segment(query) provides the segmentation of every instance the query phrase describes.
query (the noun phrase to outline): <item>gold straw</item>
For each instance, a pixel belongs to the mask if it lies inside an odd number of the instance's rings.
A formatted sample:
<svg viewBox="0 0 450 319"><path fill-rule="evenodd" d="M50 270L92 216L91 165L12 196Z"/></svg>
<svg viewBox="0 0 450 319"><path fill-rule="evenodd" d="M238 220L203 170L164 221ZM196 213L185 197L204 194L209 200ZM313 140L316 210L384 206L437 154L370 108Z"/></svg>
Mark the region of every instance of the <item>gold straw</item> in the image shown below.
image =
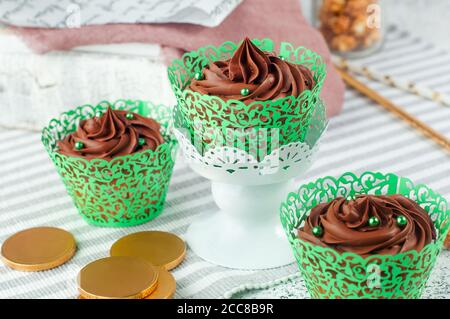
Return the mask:
<svg viewBox="0 0 450 319"><path fill-rule="evenodd" d="M411 126L427 137L431 139L441 146L450 153L450 140L430 127L387 99L380 95L375 91L353 77L341 67L335 66L338 72L346 84L355 89L369 98L376 102L390 112L394 114Z"/></svg>

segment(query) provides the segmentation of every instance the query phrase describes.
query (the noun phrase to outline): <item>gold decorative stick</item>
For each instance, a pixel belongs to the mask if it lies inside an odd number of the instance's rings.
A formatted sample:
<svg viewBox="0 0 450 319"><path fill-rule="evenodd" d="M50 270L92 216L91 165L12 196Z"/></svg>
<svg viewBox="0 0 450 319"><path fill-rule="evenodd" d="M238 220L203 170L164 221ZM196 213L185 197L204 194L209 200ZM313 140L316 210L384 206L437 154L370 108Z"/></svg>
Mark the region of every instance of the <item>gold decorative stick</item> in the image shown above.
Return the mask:
<svg viewBox="0 0 450 319"><path fill-rule="evenodd" d="M345 83L379 104L387 110L399 117L404 121L424 135L431 139L437 143L450 153L450 140L424 123L405 111L400 107L396 105L361 82L353 77L343 69L338 66L335 66Z"/></svg>

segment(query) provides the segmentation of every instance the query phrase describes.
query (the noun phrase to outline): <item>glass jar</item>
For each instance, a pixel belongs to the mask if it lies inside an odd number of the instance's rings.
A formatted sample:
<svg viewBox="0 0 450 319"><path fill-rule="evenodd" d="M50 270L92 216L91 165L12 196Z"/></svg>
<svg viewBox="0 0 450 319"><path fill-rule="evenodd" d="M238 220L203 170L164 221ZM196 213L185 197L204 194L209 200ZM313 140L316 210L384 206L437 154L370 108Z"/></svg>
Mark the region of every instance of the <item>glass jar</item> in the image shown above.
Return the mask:
<svg viewBox="0 0 450 319"><path fill-rule="evenodd" d="M367 55L374 52L380 48L384 40L386 22L382 0L313 0L313 24L323 35L331 51L342 56L349 57L359 57Z"/></svg>

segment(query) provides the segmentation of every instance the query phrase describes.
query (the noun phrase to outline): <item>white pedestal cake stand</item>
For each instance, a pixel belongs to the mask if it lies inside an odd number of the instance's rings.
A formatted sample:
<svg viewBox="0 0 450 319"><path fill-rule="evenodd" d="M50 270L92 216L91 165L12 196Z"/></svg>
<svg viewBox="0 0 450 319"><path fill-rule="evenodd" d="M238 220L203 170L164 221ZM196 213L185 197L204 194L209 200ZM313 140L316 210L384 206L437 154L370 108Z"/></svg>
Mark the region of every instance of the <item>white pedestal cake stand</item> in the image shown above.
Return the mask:
<svg viewBox="0 0 450 319"><path fill-rule="evenodd" d="M192 169L200 175L212 181L212 195L219 209L199 216L189 227L185 236L187 243L196 254L207 261L226 267L241 269L264 269L278 267L294 262L294 256L281 225L278 212L280 204L287 196L293 185L293 180L309 168L318 149L319 140L325 130L327 122L322 112L315 112L321 114L322 119L316 114L304 143L298 142L285 145L274 151L259 162L246 152L232 147L215 148L201 155L182 131L178 129L173 130L180 143L185 158Z"/></svg>

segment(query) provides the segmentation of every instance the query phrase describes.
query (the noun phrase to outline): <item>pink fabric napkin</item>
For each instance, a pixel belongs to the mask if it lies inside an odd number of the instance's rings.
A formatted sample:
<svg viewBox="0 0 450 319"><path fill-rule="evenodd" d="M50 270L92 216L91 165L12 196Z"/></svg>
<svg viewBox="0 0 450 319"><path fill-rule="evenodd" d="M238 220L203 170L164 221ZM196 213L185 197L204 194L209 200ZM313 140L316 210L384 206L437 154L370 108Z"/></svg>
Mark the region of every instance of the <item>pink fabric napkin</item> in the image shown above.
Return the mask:
<svg viewBox="0 0 450 319"><path fill-rule="evenodd" d="M167 58L179 56L183 51L191 51L208 44L218 45L227 40L240 41L246 36L253 38L270 38L276 42L287 41L295 45L302 45L321 54L327 64L327 76L321 95L327 106L327 115L332 116L338 114L342 109L344 90L344 85L330 61L330 52L323 38L318 31L309 26L302 14L298 0L246 0L237 7L219 26L212 28L189 24L122 24L91 26L87 26L75 29L52 29L15 27L14 29L31 49L38 53L43 53L56 50L67 50L77 46L97 44L128 43L134 42L143 43L156 43L162 45Z"/></svg>

